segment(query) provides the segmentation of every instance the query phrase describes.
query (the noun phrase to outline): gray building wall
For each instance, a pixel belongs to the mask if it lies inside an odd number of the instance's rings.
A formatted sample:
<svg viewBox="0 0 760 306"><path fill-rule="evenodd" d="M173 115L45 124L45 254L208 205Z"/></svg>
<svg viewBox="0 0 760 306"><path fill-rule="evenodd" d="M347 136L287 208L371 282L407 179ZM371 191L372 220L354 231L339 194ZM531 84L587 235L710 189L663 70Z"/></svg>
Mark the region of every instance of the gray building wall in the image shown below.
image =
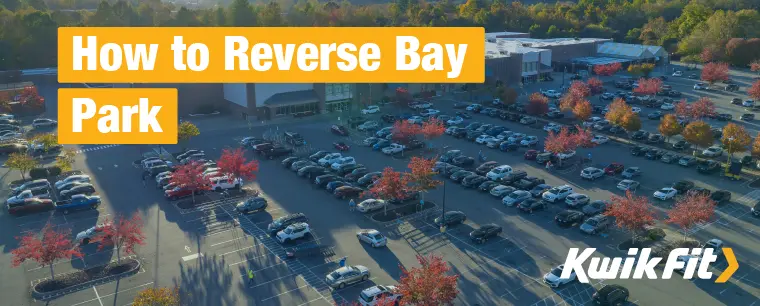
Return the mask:
<svg viewBox="0 0 760 306"><path fill-rule="evenodd" d="M508 57L493 58L491 59L486 59L486 65L492 74L492 75L486 78L486 83L492 84L499 80L501 80L504 85L509 86L517 85L521 81L522 65L522 54L513 53Z"/></svg>
<svg viewBox="0 0 760 306"><path fill-rule="evenodd" d="M583 57L596 56L597 52L597 46L605 42L587 42L589 43L584 43L563 45L559 45L540 47L542 49L547 49L552 50L552 62L570 62L573 58Z"/></svg>

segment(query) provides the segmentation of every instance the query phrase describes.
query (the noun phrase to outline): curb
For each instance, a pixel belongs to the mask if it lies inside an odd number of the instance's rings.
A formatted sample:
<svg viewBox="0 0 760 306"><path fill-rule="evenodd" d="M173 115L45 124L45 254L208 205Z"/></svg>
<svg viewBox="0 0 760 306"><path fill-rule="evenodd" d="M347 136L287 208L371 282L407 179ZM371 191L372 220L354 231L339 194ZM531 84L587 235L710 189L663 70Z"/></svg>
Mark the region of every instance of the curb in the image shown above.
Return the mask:
<svg viewBox="0 0 760 306"><path fill-rule="evenodd" d="M41 293L41 292L36 291L35 287L40 284L35 284L31 289L31 293L32 297L42 300L46 300L50 299L67 294L82 290L82 289L91 287L97 284L101 284L113 281L113 280L121 278L125 276L133 274L138 271L139 271L142 266L140 261L136 259L131 259L138 263L136 267L128 271L115 275L96 279L85 282L77 285L62 289L54 291Z"/></svg>

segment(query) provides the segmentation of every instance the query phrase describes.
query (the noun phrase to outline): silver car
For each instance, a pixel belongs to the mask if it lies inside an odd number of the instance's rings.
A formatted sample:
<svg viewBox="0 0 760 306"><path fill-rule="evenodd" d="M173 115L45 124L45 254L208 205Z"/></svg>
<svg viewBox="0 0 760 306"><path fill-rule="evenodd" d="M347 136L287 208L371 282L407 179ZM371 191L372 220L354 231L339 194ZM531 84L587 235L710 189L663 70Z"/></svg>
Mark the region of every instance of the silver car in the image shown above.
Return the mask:
<svg viewBox="0 0 760 306"><path fill-rule="evenodd" d="M348 285L368 280L370 277L370 273L368 268L360 265L354 266L348 266L340 268L330 273L326 277L326 282L330 287L335 288L341 289Z"/></svg>

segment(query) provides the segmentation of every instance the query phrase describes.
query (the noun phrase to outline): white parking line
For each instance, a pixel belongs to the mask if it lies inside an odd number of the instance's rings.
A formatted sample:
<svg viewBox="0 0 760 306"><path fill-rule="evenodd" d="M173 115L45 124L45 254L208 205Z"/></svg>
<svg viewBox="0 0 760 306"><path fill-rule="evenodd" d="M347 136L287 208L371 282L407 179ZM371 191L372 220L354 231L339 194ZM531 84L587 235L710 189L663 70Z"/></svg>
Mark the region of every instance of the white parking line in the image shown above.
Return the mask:
<svg viewBox="0 0 760 306"><path fill-rule="evenodd" d="M228 267L230 267L244 263L267 256L271 254L275 256L275 258L279 258L275 255L277 254L270 253L266 253L268 254L265 254L258 256L245 260L234 263L228 265Z"/></svg>
<svg viewBox="0 0 760 306"><path fill-rule="evenodd" d="M100 305L100 306L104 306L103 305L100 295L99 297L99 294L96 288L95 287L94 285L93 287L92 287L95 293L97 299Z"/></svg>
<svg viewBox="0 0 760 306"><path fill-rule="evenodd" d="M115 295L121 293L144 287L153 284L153 282L149 282L141 285L126 289L118 291L114 293L112 293L98 297L99 298L92 299L78 303L70 305L71 306L76 306L86 304L94 301L103 298ZM102 306L102 301L101 304Z"/></svg>
<svg viewBox="0 0 760 306"><path fill-rule="evenodd" d="M249 286L248 288L254 288L262 286L273 282L284 278L292 276L296 276L296 273L292 273L285 276L279 277L253 286Z"/></svg>
<svg viewBox="0 0 760 306"><path fill-rule="evenodd" d="M322 297L318 297L320 298L316 298L308 301L304 303L297 305L300 306L301 306L309 304L312 302L322 299L323 299L329 303L329 301L328 301ZM752 306L751 304L750 306Z"/></svg>
<svg viewBox="0 0 760 306"><path fill-rule="evenodd" d="M368 281L372 281L377 278L375 277L370 277L370 278L364 281L361 281L345 287L341 289L338 289L332 291L337 293L353 287L364 283Z"/></svg>
<svg viewBox="0 0 760 306"><path fill-rule="evenodd" d="M253 246L248 246L248 247L237 249L233 251L231 251L221 254L218 255L220 256L224 256L230 254L235 253L248 249L255 247Z"/></svg>
<svg viewBox="0 0 760 306"><path fill-rule="evenodd" d="M278 297L283 295L294 291L299 290L302 288L309 286L308 283L305 285L303 285L294 289L286 291L276 295L266 298L261 300L261 302L264 302Z"/></svg>

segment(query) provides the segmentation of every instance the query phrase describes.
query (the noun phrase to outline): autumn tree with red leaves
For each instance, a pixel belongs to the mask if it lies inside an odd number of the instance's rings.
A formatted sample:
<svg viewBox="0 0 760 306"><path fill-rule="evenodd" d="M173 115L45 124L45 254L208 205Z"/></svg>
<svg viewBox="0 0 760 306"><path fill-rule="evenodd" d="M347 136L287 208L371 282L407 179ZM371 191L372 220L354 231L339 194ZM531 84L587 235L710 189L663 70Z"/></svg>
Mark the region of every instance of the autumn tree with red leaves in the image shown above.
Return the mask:
<svg viewBox="0 0 760 306"><path fill-rule="evenodd" d="M457 297L458 293L457 282L459 275L449 275L451 269L443 258L434 254L428 256L416 255L420 266L408 270L403 266L399 265L402 271L401 277L399 281L398 290L402 294L401 305L435 306L444 305L451 305L453 300Z"/></svg>
<svg viewBox="0 0 760 306"><path fill-rule="evenodd" d="M11 251L13 256L12 261L12 265L16 267L29 260L33 261L43 267L49 266L51 276L51 280L55 280L54 263L59 260L70 259L75 256L82 257L79 247L70 240L71 232L69 229L61 228L55 228L48 222L39 233L32 231L21 237L16 237L19 242L19 246Z"/></svg>
<svg viewBox="0 0 760 306"><path fill-rule="evenodd" d="M683 99L674 105L675 114L678 116L686 117L691 119L692 112L691 111L691 105L685 101L687 99Z"/></svg>
<svg viewBox="0 0 760 306"><path fill-rule="evenodd" d="M546 114L549 109L548 101L549 102L548 98L539 93L534 93L529 96L529 101L525 108L525 109L528 114L536 116Z"/></svg>
<svg viewBox="0 0 760 306"><path fill-rule="evenodd" d="M573 81L570 86L568 90L568 94L571 95L581 98L585 98L591 95L591 90L589 86L585 83L581 81Z"/></svg>
<svg viewBox="0 0 760 306"><path fill-rule="evenodd" d="M695 226L709 221L714 214L715 207L716 203L706 194L694 192L688 192L687 195L676 201L675 205L673 207L668 213L668 218L666 222L674 224L682 229L684 240L686 240L691 229Z"/></svg>
<svg viewBox="0 0 760 306"><path fill-rule="evenodd" d="M702 62L703 63L709 63L713 61L715 56L714 52L709 48L704 48L702 52L700 54L700 59Z"/></svg>
<svg viewBox="0 0 760 306"><path fill-rule="evenodd" d="M595 65L593 68L594 73L601 76L611 76L618 72L622 67L622 63L610 63L612 64L600 65Z"/></svg>
<svg viewBox="0 0 760 306"><path fill-rule="evenodd" d="M37 86L27 86L22 89L19 95L20 97L19 101L25 106L35 108L40 108L44 103L44 98L40 96L36 87Z"/></svg>
<svg viewBox="0 0 760 306"><path fill-rule="evenodd" d="M590 129L591 128L583 128L576 125L576 132L574 135L576 143L578 147L587 148L591 148L597 145L593 142L592 142L594 135Z"/></svg>
<svg viewBox="0 0 760 306"><path fill-rule="evenodd" d="M396 171L391 167L386 167L383 171L382 176L373 184L371 188L363 193L363 196L370 197L387 201L395 199L401 199L405 198L409 189L409 185L405 176L401 173ZM387 204L384 209L384 213L387 214Z"/></svg>
<svg viewBox="0 0 760 306"><path fill-rule="evenodd" d="M644 95L654 95L661 89L662 81L658 78L640 78L638 81L638 87L633 89L633 92Z"/></svg>
<svg viewBox="0 0 760 306"><path fill-rule="evenodd" d="M591 115L593 110L591 105L589 101L585 100L581 100L580 102L576 103L572 110L573 113L576 118L582 121L585 121L589 119Z"/></svg>
<svg viewBox="0 0 760 306"><path fill-rule="evenodd" d="M421 134L426 140L430 140L435 139L443 135L446 129L444 123L436 118L430 118L427 122L423 123L423 124L419 130L419 134Z"/></svg>
<svg viewBox="0 0 760 306"><path fill-rule="evenodd" d="M750 63L750 68L752 72L756 72L760 73L760 60L754 60L754 61Z"/></svg>
<svg viewBox="0 0 760 306"><path fill-rule="evenodd" d="M647 225L652 224L655 220L655 213L647 197L643 196L636 196L630 191L626 191L626 195L623 197L615 195L611 196L611 204L603 215L614 217L617 226L632 233L632 240L635 244L638 232L642 230Z"/></svg>
<svg viewBox="0 0 760 306"><path fill-rule="evenodd" d="M403 104L404 106L409 103L412 102L412 98L407 89L402 87L398 87L397 89L396 87L395 93L396 101L400 104L404 103Z"/></svg>
<svg viewBox="0 0 760 306"><path fill-rule="evenodd" d="M706 97L702 97L698 99L698 100L691 104L691 117L697 120L700 120L706 117L713 116L716 112L716 108L714 103L710 98Z"/></svg>
<svg viewBox="0 0 760 306"><path fill-rule="evenodd" d="M590 91L590 94L593 95L599 94L603 92L603 81L595 77L593 77L588 79L586 84Z"/></svg>
<svg viewBox="0 0 760 306"><path fill-rule="evenodd" d="M434 179L437 172L433 171L433 169L437 161L436 158L427 159L419 157L412 157L407 166L410 170L410 172L405 174L405 180L409 185L410 188L415 191L420 192L422 199L424 199L424 193L434 189L443 183L439 180Z"/></svg>
<svg viewBox="0 0 760 306"><path fill-rule="evenodd" d="M619 126L623 124L625 117L632 113L632 108L623 100L617 97L609 106L607 114L605 115L605 119L609 121L611 124Z"/></svg>
<svg viewBox="0 0 760 306"><path fill-rule="evenodd" d="M701 79L706 82L712 84L718 81L725 81L729 79L729 65L726 63L721 63L711 62L704 65L701 74Z"/></svg>
<svg viewBox="0 0 760 306"><path fill-rule="evenodd" d="M240 148L234 150L224 149L217 163L217 167L220 168L220 172L226 175L232 181L239 179L249 181L256 179L256 174L259 170L259 165L257 161L249 161L245 158L244 151Z"/></svg>
<svg viewBox="0 0 760 306"><path fill-rule="evenodd" d="M756 100L760 100L760 80L756 80L747 91L747 94L751 97Z"/></svg>
<svg viewBox="0 0 760 306"><path fill-rule="evenodd" d="M585 101L585 98L575 95L569 93L564 95L563 95L560 100L560 104L559 106L561 111L570 111L574 109L577 104L581 101Z"/></svg>
<svg viewBox="0 0 760 306"><path fill-rule="evenodd" d="M185 188L192 191L192 200L195 204L195 194L205 191L210 189L209 180L202 174L205 170L202 164L194 161L192 163L177 166L169 181L170 184L175 184L179 188Z"/></svg>
<svg viewBox="0 0 760 306"><path fill-rule="evenodd" d="M135 254L135 247L139 245L144 245L145 237L142 230L144 224L138 212L134 213L131 218L126 218L121 214L113 221L107 218L103 223L105 225L101 233L95 237L94 241L99 243L98 250L101 250L107 247L116 247L117 262L120 263L122 248L126 254Z"/></svg>
<svg viewBox="0 0 760 306"><path fill-rule="evenodd" d="M403 144L405 144L414 139L416 135L420 134L421 126L411 123L406 120L397 120L392 127L391 135L393 140Z"/></svg>
<svg viewBox="0 0 760 306"><path fill-rule="evenodd" d="M573 151L583 144L590 146L590 139L585 138L589 135L585 131L582 135L570 133L568 127L562 127L559 133L555 133L550 130L544 142L544 150L555 155L568 152ZM562 162L560 159L560 166Z"/></svg>

